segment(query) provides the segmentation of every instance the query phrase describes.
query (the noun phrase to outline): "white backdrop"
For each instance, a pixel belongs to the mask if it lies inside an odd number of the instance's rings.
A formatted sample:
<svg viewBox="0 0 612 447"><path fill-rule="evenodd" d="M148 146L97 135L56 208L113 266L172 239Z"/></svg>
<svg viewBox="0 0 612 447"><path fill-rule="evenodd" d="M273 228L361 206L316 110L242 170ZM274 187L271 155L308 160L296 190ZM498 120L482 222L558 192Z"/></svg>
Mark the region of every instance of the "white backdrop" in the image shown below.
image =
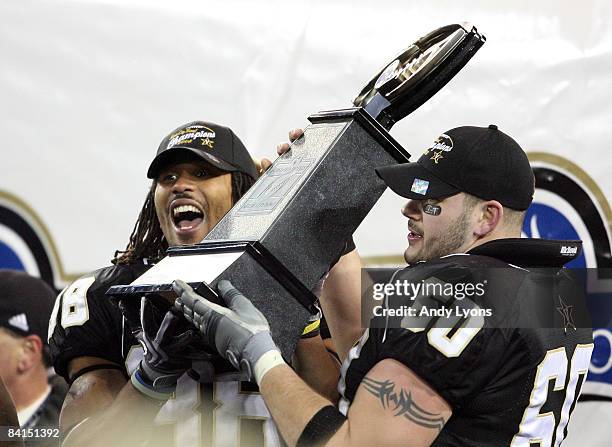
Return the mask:
<svg viewBox="0 0 612 447"><path fill-rule="evenodd" d="M273 156L276 144L285 139L288 129L307 125L306 116L317 111L347 107L361 87L379 68L416 38L439 26L464 20L474 23L489 40L464 70L427 104L393 128L392 133L408 151L418 155L440 132L459 125L486 125L493 123L517 139L526 151L555 154L571 161L585 171L606 196L612 191L611 159L608 147L612 138L612 6L608 0L558 1L390 1L305 1L77 0L71 1L7 0L0 2L0 125L1 147L0 193L30 210L56 249L62 280L107 264L116 248L124 248L149 184L144 174L161 138L171 129L198 118L231 126L255 156ZM399 212L402 201L387 192L355 235L361 254L369 259L401 255L405 244L406 225ZM590 432L595 438L602 428ZM604 411L612 419L609 405Z"/></svg>
<svg viewBox="0 0 612 447"><path fill-rule="evenodd" d="M346 107L374 72L412 41L435 27L463 20L474 22L489 40L459 76L429 102L391 131L409 152L418 153L443 130L463 124L485 125L495 122L529 151L552 152L577 161L606 192L612 190L606 142L611 140L612 5L604 1L569 2L565 7L559 1L529 2L467 2L321 1L123 1L46 1L22 0L0 2L0 127L3 155L0 188L22 198L40 215L57 245L63 266L68 273L85 272L108 262L113 250L124 246L148 186L144 173L162 137L177 125L199 118L230 125L257 156L273 155L276 143L285 139L288 129L307 124L306 117L315 111ZM400 254L406 226L397 216L401 201L388 196L356 236L363 256ZM384 216L391 228L381 232L378 223Z"/></svg>

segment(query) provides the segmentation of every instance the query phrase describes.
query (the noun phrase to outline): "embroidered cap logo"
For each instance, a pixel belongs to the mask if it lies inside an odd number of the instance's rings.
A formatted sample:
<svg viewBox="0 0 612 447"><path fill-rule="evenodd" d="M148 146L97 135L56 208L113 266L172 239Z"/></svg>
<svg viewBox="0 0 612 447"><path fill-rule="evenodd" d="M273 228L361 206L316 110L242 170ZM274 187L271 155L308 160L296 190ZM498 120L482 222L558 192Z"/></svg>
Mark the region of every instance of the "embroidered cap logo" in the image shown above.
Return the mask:
<svg viewBox="0 0 612 447"><path fill-rule="evenodd" d="M425 152L425 154L432 154L430 158L436 164L438 164L440 160L444 158L443 154L449 152L453 149L453 142L451 137L446 134L441 134Z"/></svg>
<svg viewBox="0 0 612 447"><path fill-rule="evenodd" d="M178 132L172 136L166 148L167 149L171 148L180 144L190 145L199 139L200 141L200 146L208 146L209 149L213 149L215 133L212 129L204 126L192 126Z"/></svg>

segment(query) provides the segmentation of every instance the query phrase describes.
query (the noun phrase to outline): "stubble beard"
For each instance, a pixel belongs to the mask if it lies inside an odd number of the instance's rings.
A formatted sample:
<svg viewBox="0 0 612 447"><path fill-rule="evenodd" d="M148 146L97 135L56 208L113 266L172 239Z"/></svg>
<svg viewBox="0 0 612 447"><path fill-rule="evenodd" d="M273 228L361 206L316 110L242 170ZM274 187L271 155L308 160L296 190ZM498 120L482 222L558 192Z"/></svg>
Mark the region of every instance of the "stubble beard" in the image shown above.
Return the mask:
<svg viewBox="0 0 612 447"><path fill-rule="evenodd" d="M448 227L438 235L433 237L427 238L426 232L421 242L423 246L419 252L412 256L408 256L408 249L405 254L405 258L408 263L414 263L420 261L428 261L452 254L463 252L462 248L466 244L467 231L469 224L469 217L467 213L463 213L454 221L449 223ZM425 238L428 239L425 245Z"/></svg>

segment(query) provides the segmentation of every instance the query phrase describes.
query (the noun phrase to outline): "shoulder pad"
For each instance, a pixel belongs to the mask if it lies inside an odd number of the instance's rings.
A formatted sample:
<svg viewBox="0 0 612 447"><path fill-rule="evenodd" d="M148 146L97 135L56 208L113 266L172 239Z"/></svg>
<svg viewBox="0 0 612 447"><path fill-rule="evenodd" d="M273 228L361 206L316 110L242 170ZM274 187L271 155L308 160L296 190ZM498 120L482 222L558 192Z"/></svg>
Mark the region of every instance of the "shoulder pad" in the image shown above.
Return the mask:
<svg viewBox="0 0 612 447"><path fill-rule="evenodd" d="M471 255L485 256L497 259L507 263L522 267L561 267L579 256L582 250L582 241L578 240L550 240L527 238L509 238L494 240L476 247L468 252Z"/></svg>

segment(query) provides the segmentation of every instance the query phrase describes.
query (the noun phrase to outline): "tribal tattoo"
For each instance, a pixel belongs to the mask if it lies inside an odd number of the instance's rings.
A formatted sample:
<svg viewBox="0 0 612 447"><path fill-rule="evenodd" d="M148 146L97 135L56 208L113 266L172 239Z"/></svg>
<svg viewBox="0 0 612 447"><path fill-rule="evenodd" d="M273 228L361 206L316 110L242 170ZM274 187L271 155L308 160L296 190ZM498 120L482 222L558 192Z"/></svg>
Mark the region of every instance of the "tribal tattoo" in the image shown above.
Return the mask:
<svg viewBox="0 0 612 447"><path fill-rule="evenodd" d="M428 412L417 405L412 398L411 393L401 388L399 393L395 392L395 383L389 380L378 381L365 377L362 382L368 392L379 398L384 409L388 408L395 412L394 416L402 416L421 426L441 431L445 423L444 419L439 414Z"/></svg>

